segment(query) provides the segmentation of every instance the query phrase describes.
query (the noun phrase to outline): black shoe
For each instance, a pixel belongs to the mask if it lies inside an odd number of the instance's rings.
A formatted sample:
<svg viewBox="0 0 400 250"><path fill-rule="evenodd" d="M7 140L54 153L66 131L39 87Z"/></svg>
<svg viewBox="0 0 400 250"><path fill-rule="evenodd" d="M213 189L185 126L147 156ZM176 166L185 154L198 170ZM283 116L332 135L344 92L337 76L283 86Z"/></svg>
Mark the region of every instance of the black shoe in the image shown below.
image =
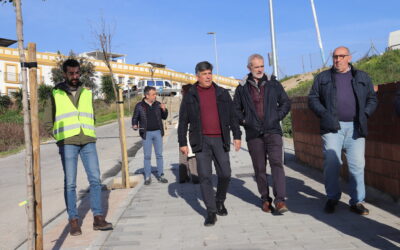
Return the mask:
<svg viewBox="0 0 400 250"><path fill-rule="evenodd" d="M338 204L338 201L337 200L329 199L328 200L325 205L324 211L327 213L334 213L336 205Z"/></svg>
<svg viewBox="0 0 400 250"><path fill-rule="evenodd" d="M164 176L164 174L163 174L157 178L158 182L163 183L168 183L168 181Z"/></svg>
<svg viewBox="0 0 400 250"><path fill-rule="evenodd" d="M218 201L216 202L217 212L216 211L217 215L222 216L224 216L228 215L227 209L225 208L224 203L225 202Z"/></svg>
<svg viewBox="0 0 400 250"><path fill-rule="evenodd" d="M150 185L151 183L151 177L149 177L146 181L145 179L144 185Z"/></svg>
<svg viewBox="0 0 400 250"><path fill-rule="evenodd" d="M215 212L208 212L207 218L205 219L204 226L213 226L217 220L217 217Z"/></svg>
<svg viewBox="0 0 400 250"><path fill-rule="evenodd" d="M354 205L349 206L351 211L360 215L367 215L369 214L369 210L367 208L366 209L362 203L358 203Z"/></svg>

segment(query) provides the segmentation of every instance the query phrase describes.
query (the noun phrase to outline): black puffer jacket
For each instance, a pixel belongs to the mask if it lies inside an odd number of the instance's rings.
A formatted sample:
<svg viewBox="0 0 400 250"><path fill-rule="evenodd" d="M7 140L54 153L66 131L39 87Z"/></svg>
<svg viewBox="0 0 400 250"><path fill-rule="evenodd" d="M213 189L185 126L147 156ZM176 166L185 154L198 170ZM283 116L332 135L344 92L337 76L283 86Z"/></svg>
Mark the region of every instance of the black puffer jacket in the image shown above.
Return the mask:
<svg viewBox="0 0 400 250"><path fill-rule="evenodd" d="M252 78L250 73L240 84L236 89L234 99L234 103L237 117L238 117L240 125L244 126L246 133L246 141L256 138L265 133L278 134L282 135L282 131L279 122L289 113L291 102L287 95L280 82L276 80L276 76L271 76L270 81L265 74L261 80L264 85L265 83L264 92L264 120L262 121L258 118L254 104L251 95L250 90Z"/></svg>
<svg viewBox="0 0 400 250"><path fill-rule="evenodd" d="M308 104L310 108L320 119L320 133L323 134L331 132L337 132L340 128L339 120L337 114L337 99L336 86L334 80L335 69L332 67L331 69L322 72L316 76L308 97ZM377 107L377 100L373 85L367 73L356 69L351 65L350 65L353 78L351 83L356 99L356 120L359 136L366 137L368 133L367 118L371 116Z"/></svg>
<svg viewBox="0 0 400 250"><path fill-rule="evenodd" d="M187 137L188 124L189 126L189 138L190 144L194 153L202 151L202 137L203 139L200 112L200 106L197 88L198 82L189 89L187 94L184 97L181 103L179 115L178 137L179 147L187 146ZM227 90L213 83L216 93L217 107L220 121L224 151L230 151L230 130L232 131L234 139L240 140L241 136L241 132L233 108L232 100Z"/></svg>
<svg viewBox="0 0 400 250"><path fill-rule="evenodd" d="M146 140L147 122L147 114L146 112L147 108L146 104L144 100L142 100L142 101L136 104L134 112L132 119L132 126L137 125L138 125L139 129L139 133L142 138ZM168 110L163 111L160 106L161 102L156 101L151 105L155 105L155 111L157 119L158 124L159 122L159 126L161 129L161 135L164 136L164 130L162 120L166 120L168 116Z"/></svg>

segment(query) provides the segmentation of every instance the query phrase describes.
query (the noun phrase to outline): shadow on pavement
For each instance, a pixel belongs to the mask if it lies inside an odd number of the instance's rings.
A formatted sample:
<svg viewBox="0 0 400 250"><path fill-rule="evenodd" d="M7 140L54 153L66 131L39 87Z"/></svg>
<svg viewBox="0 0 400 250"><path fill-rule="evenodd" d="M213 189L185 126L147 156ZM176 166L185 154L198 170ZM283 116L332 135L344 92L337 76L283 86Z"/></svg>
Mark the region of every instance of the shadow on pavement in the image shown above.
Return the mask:
<svg viewBox="0 0 400 250"><path fill-rule="evenodd" d="M83 194L81 194L79 200L82 200L77 208L80 222L81 226L82 225L82 221L86 219L88 215L88 213L90 209L90 195L89 191L88 191ZM69 227L68 220L66 217L65 223L66 225L64 229L58 237L52 249L54 250L63 248L62 247L62 246L69 234ZM103 189L102 192L102 206L105 217L107 215L109 206L108 205L108 201L111 190ZM82 228L82 232L84 235L84 228ZM94 230L91 228L90 226L90 230ZM75 236L70 236L73 237Z"/></svg>
<svg viewBox="0 0 400 250"><path fill-rule="evenodd" d="M314 168L310 166L305 166L302 162L297 162L294 154L292 153L285 152L285 166L314 180L324 185L323 174L321 170ZM382 192L378 191L377 194L373 194L369 193L367 185L366 201L396 216L400 216L400 211L397 204L393 201L384 200L380 196ZM342 193L348 194L348 182L341 180ZM325 198L325 192L324 195Z"/></svg>
<svg viewBox="0 0 400 250"><path fill-rule="evenodd" d="M179 183L179 173L178 168L179 164L171 164L172 168L172 172L176 178L174 180L170 180L171 183L168 186L168 192L171 197L178 198L182 198L188 205L192 207L192 209L202 216L206 216L206 209L202 205L202 200L200 188L199 184L194 184L190 182Z"/></svg>
<svg viewBox="0 0 400 250"><path fill-rule="evenodd" d="M287 195L289 198L287 202L290 211L294 213L310 215L317 220L326 224L340 232L358 239L370 246L379 249L395 249L398 247L390 241L400 243L400 230L372 219L368 216L361 216L350 211L349 206L343 202L339 202L334 214L326 214L323 210L326 200L325 194L318 191L309 186L305 185L303 180L298 179L286 176L287 190ZM312 171L301 171L301 166L294 161L294 155L285 154L288 160L286 165L293 170L301 173L314 180L323 184L322 172Z"/></svg>
<svg viewBox="0 0 400 250"><path fill-rule="evenodd" d="M191 206L194 211L203 216L207 215L206 214L206 209L202 205L202 199L201 195L200 186L191 182L179 183L179 177L178 164L172 164L172 171L175 176L175 180L171 180L171 182L168 187L168 191L171 197L177 198L180 197L185 200L187 204ZM245 187L245 181L237 178L232 177L228 191L228 193L238 198L247 203L260 207L260 198L255 195L252 191ZM217 176L213 174L213 179L214 189L216 189L217 180Z"/></svg>

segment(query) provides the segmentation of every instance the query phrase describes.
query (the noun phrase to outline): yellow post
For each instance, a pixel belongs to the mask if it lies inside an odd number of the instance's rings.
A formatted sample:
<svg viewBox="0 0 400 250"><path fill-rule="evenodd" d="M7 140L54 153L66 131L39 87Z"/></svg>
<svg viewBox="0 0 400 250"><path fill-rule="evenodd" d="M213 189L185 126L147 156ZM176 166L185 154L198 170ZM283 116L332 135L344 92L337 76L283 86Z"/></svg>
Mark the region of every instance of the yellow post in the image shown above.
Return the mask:
<svg viewBox="0 0 400 250"><path fill-rule="evenodd" d="M43 241L42 218L41 176L40 163L40 136L39 129L38 106L38 96L37 73L37 65L31 65L29 68L29 78L30 100L31 124L32 145L33 155L32 164L33 162L33 172L34 194L35 225L36 232L35 249L43 249ZM37 63L36 54L36 43L28 43L28 63Z"/></svg>
<svg viewBox="0 0 400 250"><path fill-rule="evenodd" d="M128 165L128 159L126 143L126 135L125 130L124 115L123 94L122 90L120 87L118 90L118 101L120 116L119 115L120 122L121 140L120 139L121 144L122 154L122 162L121 166L122 166L121 170L122 176L122 183L123 187L128 188L130 188L129 170Z"/></svg>

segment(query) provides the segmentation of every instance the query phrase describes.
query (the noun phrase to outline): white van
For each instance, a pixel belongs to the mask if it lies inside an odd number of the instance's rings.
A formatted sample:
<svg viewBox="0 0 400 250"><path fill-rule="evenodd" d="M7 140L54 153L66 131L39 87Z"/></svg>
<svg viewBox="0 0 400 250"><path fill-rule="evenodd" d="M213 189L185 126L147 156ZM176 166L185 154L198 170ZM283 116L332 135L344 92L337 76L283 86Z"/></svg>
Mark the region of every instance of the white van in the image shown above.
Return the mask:
<svg viewBox="0 0 400 250"><path fill-rule="evenodd" d="M172 87L174 86L169 81L161 79L142 79L144 80L139 80L137 87L138 92L143 94L144 88L147 86L151 86L156 88L158 94L164 96L174 96L181 92L179 91L181 90L176 87Z"/></svg>

